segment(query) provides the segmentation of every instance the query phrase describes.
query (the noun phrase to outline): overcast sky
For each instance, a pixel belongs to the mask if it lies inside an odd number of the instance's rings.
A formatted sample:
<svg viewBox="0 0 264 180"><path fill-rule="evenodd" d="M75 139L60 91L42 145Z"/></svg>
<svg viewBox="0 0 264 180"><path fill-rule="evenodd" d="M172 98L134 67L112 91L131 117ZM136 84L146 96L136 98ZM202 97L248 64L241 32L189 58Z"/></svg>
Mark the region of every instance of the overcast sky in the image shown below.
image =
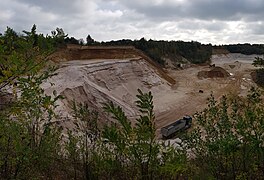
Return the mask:
<svg viewBox="0 0 264 180"><path fill-rule="evenodd" d="M241 43L264 43L264 0L0 0L0 32L4 32L7 26L11 27L17 31L30 30L33 24L37 25L38 32L46 34L58 27L63 28L66 33L78 39L82 38L85 39L89 33L96 41L104 41L122 39L139 39L144 36L146 39L163 40L171 40L198 41L204 43L220 44Z"/></svg>

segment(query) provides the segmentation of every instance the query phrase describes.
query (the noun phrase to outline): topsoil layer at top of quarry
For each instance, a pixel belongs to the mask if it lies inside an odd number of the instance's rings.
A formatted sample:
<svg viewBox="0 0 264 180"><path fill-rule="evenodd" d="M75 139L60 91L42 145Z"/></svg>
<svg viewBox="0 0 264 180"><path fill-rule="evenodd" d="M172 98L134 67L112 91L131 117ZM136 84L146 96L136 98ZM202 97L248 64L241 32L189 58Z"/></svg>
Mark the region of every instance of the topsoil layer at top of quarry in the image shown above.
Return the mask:
<svg viewBox="0 0 264 180"><path fill-rule="evenodd" d="M56 62L60 62L74 60L79 60L100 59L120 59L133 58L137 58L141 56L137 53L135 48L131 46L106 46L108 47L102 46L87 46L71 45L67 45L67 47L66 48L62 48L57 51L50 56L49 59Z"/></svg>
<svg viewBox="0 0 264 180"><path fill-rule="evenodd" d="M154 110L156 117L156 126L158 130L162 127L171 123L185 115L193 115L195 112L203 110L206 106L207 99L212 92L217 100L224 94L236 93L243 96L246 95L251 86L256 84L252 80L250 73L256 68L251 65L255 56L247 56L236 54L213 55L212 61L217 67L213 68L208 66L198 66L194 65L188 68L181 70L167 70L166 76L172 78L175 83L168 81L160 72L166 73L144 57L136 55L133 57L120 58L108 59L110 58L73 60L56 60L60 67L57 71L58 75L51 78L48 83L42 84L48 94L55 90L66 98L59 101L59 106L57 110L65 120L60 123L64 126L71 128L74 126L72 120L70 104L72 100L83 103L88 103L90 107L99 111L101 124L108 123L108 115L102 111L102 103L112 101L123 108L126 114L131 118L133 123L135 118L139 116L135 103L138 88L145 92L151 91L154 97ZM211 71L215 70L224 74L224 78L199 78L197 73ZM50 86L50 82L54 82L55 86ZM123 49L119 52L123 53ZM159 135L159 130L156 134ZM83 56L82 54L77 56Z"/></svg>

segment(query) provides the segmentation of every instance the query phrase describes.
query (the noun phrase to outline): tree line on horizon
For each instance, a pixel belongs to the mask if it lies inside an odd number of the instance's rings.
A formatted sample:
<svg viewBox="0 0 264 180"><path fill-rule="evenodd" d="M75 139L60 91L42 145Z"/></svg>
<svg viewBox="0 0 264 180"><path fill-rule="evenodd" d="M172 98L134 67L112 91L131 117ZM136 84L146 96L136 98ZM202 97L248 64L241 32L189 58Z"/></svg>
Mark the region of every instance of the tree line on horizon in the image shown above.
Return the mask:
<svg viewBox="0 0 264 180"><path fill-rule="evenodd" d="M164 59L169 59L176 64L182 63L186 63L186 60L191 63L198 64L210 63L210 59L212 55L214 49L223 49L231 53L241 53L247 55L257 54L258 55L264 54L264 44L248 44L250 43L239 44L219 45L205 44L195 41L186 42L180 40L176 41L154 40L151 39L147 40L144 37L138 40L125 39L119 40L113 40L106 42L99 42L93 39L89 33L86 38L86 42L82 39L77 39L74 37L70 37L66 34L62 28L56 28L56 30L52 31L51 34L58 33L57 37L58 36L64 36L59 41L57 38L57 43L62 47L67 44L72 44L92 46L133 46L138 49L142 50L142 51L156 62L162 66L165 66L166 60Z"/></svg>
<svg viewBox="0 0 264 180"><path fill-rule="evenodd" d="M223 49L231 53L239 53L247 55L251 55L253 54L260 55L264 54L264 44L248 44L250 43L239 44L219 45L205 44L195 41L186 42L182 41L176 41L154 40L151 39L147 41L144 37L139 40L134 40L126 39L104 42L98 42L93 39L89 34L86 39L86 43L79 43L78 40L69 41L69 39L65 41L72 43L91 46L92 45L101 46L99 45L106 46L133 46L141 50L158 63L163 66L166 64L164 59L168 58L177 63L182 63L184 62L183 58L187 59L190 63L201 64L210 62L210 59L214 49Z"/></svg>
<svg viewBox="0 0 264 180"><path fill-rule="evenodd" d="M113 40L105 42L99 42L93 39L89 33L86 38L86 42L82 39L78 40L73 37L68 37L66 34L64 41L60 44L72 44L92 46L132 46L143 51L147 55L162 66L165 66L165 59L169 59L176 64L182 63L186 63L185 59L191 63L198 64L210 63L210 59L213 53L213 49L223 49L231 53L239 53L247 55L254 55L252 54L260 55L264 54L264 44L252 44L248 43L240 44L216 45L208 44L203 44L199 42L195 41L186 42L179 40L178 41L154 40L151 39L147 40L143 37L138 40L125 39L119 40ZM57 28L57 30L64 32L62 28Z"/></svg>

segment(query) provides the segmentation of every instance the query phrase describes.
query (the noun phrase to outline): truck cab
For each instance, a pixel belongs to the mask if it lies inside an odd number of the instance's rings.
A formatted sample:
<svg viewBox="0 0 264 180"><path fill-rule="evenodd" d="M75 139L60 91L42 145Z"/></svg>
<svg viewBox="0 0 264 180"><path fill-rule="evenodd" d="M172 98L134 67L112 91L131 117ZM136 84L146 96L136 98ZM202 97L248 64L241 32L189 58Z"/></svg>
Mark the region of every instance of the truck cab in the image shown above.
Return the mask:
<svg viewBox="0 0 264 180"><path fill-rule="evenodd" d="M184 121L185 119L186 124L185 125L185 129L187 129L191 127L192 121L192 117L188 116L184 116L183 119Z"/></svg>

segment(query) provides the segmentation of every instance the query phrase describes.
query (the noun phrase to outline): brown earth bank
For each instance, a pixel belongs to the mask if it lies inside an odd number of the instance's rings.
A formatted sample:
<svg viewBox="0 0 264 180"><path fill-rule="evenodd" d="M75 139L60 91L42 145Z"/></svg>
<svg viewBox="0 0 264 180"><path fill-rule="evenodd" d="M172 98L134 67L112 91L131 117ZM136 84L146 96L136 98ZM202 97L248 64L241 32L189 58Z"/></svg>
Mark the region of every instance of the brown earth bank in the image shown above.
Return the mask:
<svg viewBox="0 0 264 180"><path fill-rule="evenodd" d="M99 59L121 59L130 58L141 57L135 52L135 48L131 46L117 47L107 46L109 47L99 46L87 46L71 45L67 45L67 47L66 48L62 48L57 51L50 56L49 59L56 62L67 61L74 60L78 60Z"/></svg>
<svg viewBox="0 0 264 180"><path fill-rule="evenodd" d="M55 90L66 98L59 102L58 112L62 118L61 124L65 127L72 128L71 104L72 100L83 103L88 103L90 107L99 111L101 124L105 124L109 122L108 115L104 113L102 109L103 103L111 101L122 107L125 112L133 122L139 114L135 105L137 90L139 88L144 92L151 91L154 97L154 109L156 116L157 135L159 136L159 129L162 127L171 123L185 115L193 115L195 112L203 110L206 106L207 99L212 92L217 100L224 94L231 94L235 93L243 96L246 95L250 87L255 85L250 74L255 68L251 65L255 56L249 56L238 54L221 54L213 55L211 61L216 67L192 65L180 70L167 69L163 69L157 65L148 57L141 52L132 47L80 47L74 46L60 51L51 58L59 65L58 75L51 78L50 81L43 85L48 94ZM55 86L50 87L49 82L53 82Z"/></svg>
<svg viewBox="0 0 264 180"><path fill-rule="evenodd" d="M202 71L198 72L198 77L201 78L226 78L230 76L230 74L224 69L220 67L213 67L208 71Z"/></svg>

